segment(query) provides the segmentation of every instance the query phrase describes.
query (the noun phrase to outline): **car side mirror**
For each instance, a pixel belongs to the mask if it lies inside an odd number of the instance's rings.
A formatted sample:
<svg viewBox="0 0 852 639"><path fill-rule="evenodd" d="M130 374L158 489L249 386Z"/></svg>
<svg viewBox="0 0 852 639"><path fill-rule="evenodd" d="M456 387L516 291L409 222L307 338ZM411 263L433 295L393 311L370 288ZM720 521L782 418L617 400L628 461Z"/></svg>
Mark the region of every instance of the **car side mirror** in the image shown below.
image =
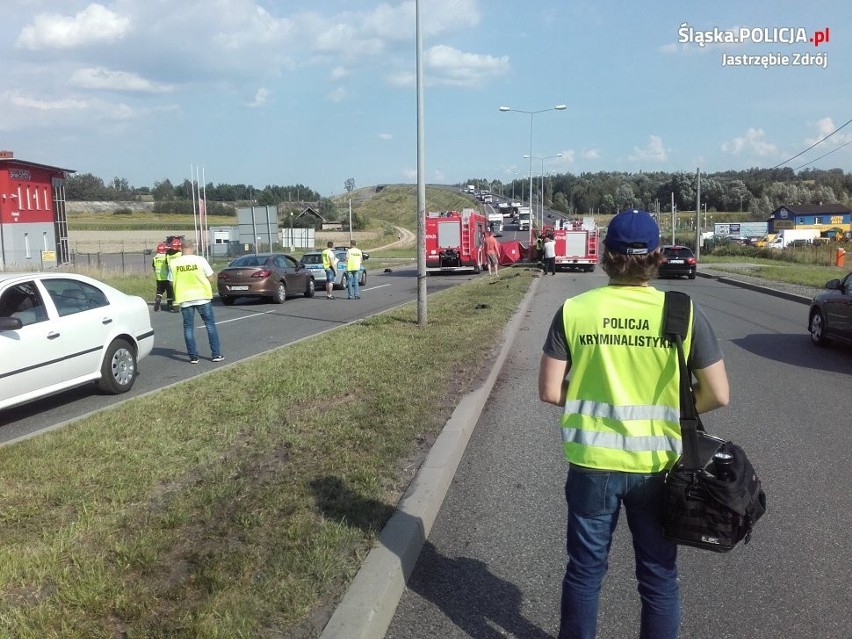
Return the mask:
<svg viewBox="0 0 852 639"><path fill-rule="evenodd" d="M825 289L837 290L841 289L841 283L839 279L833 279L828 281L825 285Z"/></svg>

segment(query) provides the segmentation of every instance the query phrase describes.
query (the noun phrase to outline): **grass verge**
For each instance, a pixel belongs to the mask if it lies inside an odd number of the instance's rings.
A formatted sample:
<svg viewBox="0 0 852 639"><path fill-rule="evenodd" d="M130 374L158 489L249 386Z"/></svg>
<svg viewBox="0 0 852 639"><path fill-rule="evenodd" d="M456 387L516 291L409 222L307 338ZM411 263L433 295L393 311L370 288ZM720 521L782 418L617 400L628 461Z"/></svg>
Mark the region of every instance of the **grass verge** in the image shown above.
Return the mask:
<svg viewBox="0 0 852 639"><path fill-rule="evenodd" d="M428 327L418 328L414 303L298 344L285 347L108 410L66 428L0 450L0 626L16 638L71 637L222 638L315 636L373 543L430 444L462 395L479 385L485 360L494 355L493 326L504 326L519 305L537 271L506 268L499 279L481 278L429 297Z"/></svg>
<svg viewBox="0 0 852 639"><path fill-rule="evenodd" d="M847 268L779 261L762 258L755 258L702 256L700 263L715 270L724 270L733 273L739 272L773 281L823 288L827 281L834 278L842 278L849 272Z"/></svg>

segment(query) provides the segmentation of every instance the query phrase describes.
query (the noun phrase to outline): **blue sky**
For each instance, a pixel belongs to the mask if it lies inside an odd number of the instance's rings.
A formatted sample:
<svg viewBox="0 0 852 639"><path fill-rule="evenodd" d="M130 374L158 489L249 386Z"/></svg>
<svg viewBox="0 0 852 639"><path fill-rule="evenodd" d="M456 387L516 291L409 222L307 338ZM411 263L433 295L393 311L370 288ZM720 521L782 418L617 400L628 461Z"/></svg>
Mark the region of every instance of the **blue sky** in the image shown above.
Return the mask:
<svg viewBox="0 0 852 639"><path fill-rule="evenodd" d="M19 158L148 187L167 178L178 183L190 176L190 165L203 167L206 182L263 185L303 183L326 195L340 194L348 177L358 186L416 182L415 1L323 0L1 0L0 146ZM451 184L473 176L509 180L528 176L531 118L534 157L561 155L543 162L545 172L721 170L776 166L852 119L852 15L846 1L825 1L608 3L562 0L422 0L424 71L425 181ZM852 169L852 124L786 166L796 168L837 149L808 167ZM700 44L690 30L722 40L748 32L750 41ZM530 112L561 104L568 108L534 115L499 111L500 105ZM815 46L806 40L827 29L828 41ZM542 161L534 160L533 173L541 172Z"/></svg>

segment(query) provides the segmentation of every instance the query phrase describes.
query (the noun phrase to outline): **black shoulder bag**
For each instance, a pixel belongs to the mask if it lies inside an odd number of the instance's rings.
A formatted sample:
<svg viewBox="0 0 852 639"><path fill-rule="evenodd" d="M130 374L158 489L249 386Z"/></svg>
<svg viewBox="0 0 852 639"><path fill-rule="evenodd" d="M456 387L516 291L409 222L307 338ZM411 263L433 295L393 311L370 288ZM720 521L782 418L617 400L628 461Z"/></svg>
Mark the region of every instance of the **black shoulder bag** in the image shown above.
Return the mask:
<svg viewBox="0 0 852 639"><path fill-rule="evenodd" d="M663 333L677 347L680 375L681 430L683 453L666 476L663 505L663 523L665 537L676 543L719 552L726 552L732 549L742 540L748 544L753 526L766 511L766 498L759 479L744 451L736 444L707 434L696 411L691 382L691 372L687 367L683 351L683 339L686 335L690 316L691 302L689 296L681 292L667 291Z"/></svg>

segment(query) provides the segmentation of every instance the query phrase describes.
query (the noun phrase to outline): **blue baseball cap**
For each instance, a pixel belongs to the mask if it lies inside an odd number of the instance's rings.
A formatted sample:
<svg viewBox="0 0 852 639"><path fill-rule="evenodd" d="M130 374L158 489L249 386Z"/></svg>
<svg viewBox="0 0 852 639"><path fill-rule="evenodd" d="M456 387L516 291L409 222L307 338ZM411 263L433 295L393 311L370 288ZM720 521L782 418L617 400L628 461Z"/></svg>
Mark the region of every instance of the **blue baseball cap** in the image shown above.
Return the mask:
<svg viewBox="0 0 852 639"><path fill-rule="evenodd" d="M610 251L628 255L644 255L653 252L659 245L660 238L659 227L651 215L645 211L635 209L620 212L609 223L604 243Z"/></svg>

